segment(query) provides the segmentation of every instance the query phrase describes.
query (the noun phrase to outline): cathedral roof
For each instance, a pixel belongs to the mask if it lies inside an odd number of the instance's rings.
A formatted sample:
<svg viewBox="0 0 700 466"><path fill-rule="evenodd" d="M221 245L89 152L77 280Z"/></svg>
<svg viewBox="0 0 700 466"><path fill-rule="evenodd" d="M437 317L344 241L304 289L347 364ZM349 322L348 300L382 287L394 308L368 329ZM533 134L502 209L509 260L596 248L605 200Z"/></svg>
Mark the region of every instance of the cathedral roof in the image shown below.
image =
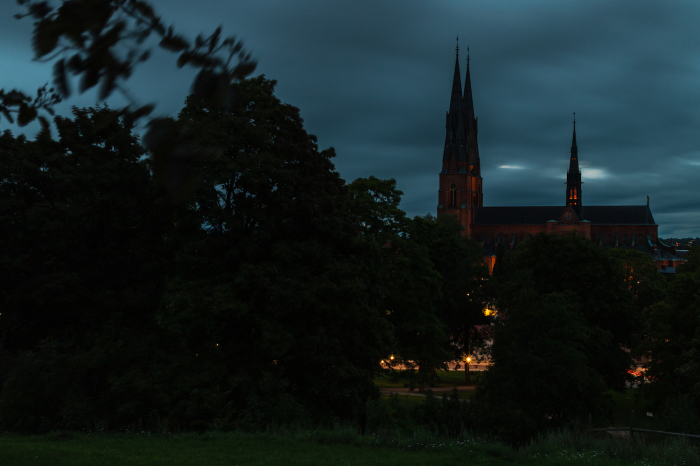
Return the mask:
<svg viewBox="0 0 700 466"><path fill-rule="evenodd" d="M513 207L480 207L474 208L474 225L528 225L545 224L551 220L559 220L567 206L515 206ZM595 225L656 225L648 205L639 205L635 206L580 206L577 211L581 220L590 222Z"/></svg>

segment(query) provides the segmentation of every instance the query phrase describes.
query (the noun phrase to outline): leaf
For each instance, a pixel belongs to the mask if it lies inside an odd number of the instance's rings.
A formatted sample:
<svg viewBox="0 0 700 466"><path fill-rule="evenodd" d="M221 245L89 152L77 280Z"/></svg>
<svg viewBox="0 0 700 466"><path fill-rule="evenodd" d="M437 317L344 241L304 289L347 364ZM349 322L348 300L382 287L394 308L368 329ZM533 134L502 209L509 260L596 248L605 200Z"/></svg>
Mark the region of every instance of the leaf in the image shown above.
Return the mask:
<svg viewBox="0 0 700 466"><path fill-rule="evenodd" d="M99 68L93 65L87 68L83 73L80 84L80 92L82 93L96 85L99 80Z"/></svg>
<svg viewBox="0 0 700 466"><path fill-rule="evenodd" d="M65 63L65 59L61 59L54 64L53 73L53 81L61 97L69 97L71 93L69 86L69 82L66 75Z"/></svg>
<svg viewBox="0 0 700 466"><path fill-rule="evenodd" d="M133 113L135 119L138 119L145 116L149 115L154 110L155 106L154 104L148 104L141 107L134 112Z"/></svg>
<svg viewBox="0 0 700 466"><path fill-rule="evenodd" d="M159 44L161 47L175 52L178 52L189 48L189 43L185 39L180 36L176 35L168 35L163 38Z"/></svg>
<svg viewBox="0 0 700 466"><path fill-rule="evenodd" d="M102 79L102 84L100 87L99 96L99 100L105 100L111 94L115 87L115 83L117 76L112 69L107 69Z"/></svg>
<svg viewBox="0 0 700 466"><path fill-rule="evenodd" d="M41 19L48 15L52 10L46 1L41 1L41 2L30 5L29 10L30 14L36 19Z"/></svg>
<svg viewBox="0 0 700 466"><path fill-rule="evenodd" d="M43 19L37 23L35 27L32 39L32 46L34 50L36 58L42 57L52 52L56 47L61 34L56 32L55 24L50 19Z"/></svg>
<svg viewBox="0 0 700 466"><path fill-rule="evenodd" d="M220 34L222 30L221 26L219 26L215 31L210 38L209 49L209 53L212 53L218 42Z"/></svg>
<svg viewBox="0 0 700 466"><path fill-rule="evenodd" d="M177 63L177 67L181 68L186 64L189 62L191 56L191 52L183 52L178 58Z"/></svg>
<svg viewBox="0 0 700 466"><path fill-rule="evenodd" d="M48 121L45 117L41 116L38 116L38 119L42 127L42 130L47 132L50 131L50 125Z"/></svg>
<svg viewBox="0 0 700 466"><path fill-rule="evenodd" d="M0 110L7 120L12 124L14 123L14 120L12 116L6 107L4 107Z"/></svg>
<svg viewBox="0 0 700 466"><path fill-rule="evenodd" d="M202 67L210 66L211 64L211 59L204 54L196 53L192 53L189 58L189 61L193 62L194 64L199 66Z"/></svg>
<svg viewBox="0 0 700 466"><path fill-rule="evenodd" d="M77 74L84 70L84 62L79 54L75 54L68 60L67 64L67 68Z"/></svg>
<svg viewBox="0 0 700 466"><path fill-rule="evenodd" d="M150 5L143 1L136 1L133 5L140 13L150 19L153 19L155 16L154 10Z"/></svg>
<svg viewBox="0 0 700 466"><path fill-rule="evenodd" d="M192 93L203 99L208 101L212 99L217 90L218 78L219 76L211 70L205 68L199 72L192 86Z"/></svg>
<svg viewBox="0 0 700 466"><path fill-rule="evenodd" d="M246 77L252 73L255 69L257 65L257 62L252 61L248 62L243 62L238 64L232 73L233 78L238 79L242 79Z"/></svg>
<svg viewBox="0 0 700 466"><path fill-rule="evenodd" d="M18 115L17 122L20 127L26 126L29 123L36 119L37 115L37 111L36 108L29 106L25 103L22 103L20 106Z"/></svg>

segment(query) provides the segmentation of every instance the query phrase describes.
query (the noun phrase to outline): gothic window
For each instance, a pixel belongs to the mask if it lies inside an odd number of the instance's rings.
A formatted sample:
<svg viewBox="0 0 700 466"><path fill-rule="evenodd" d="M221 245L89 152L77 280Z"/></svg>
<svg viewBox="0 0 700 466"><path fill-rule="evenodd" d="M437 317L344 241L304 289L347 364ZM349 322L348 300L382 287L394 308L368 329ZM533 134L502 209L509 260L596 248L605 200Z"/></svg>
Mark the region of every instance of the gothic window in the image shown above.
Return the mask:
<svg viewBox="0 0 700 466"><path fill-rule="evenodd" d="M449 202L449 206L452 207L456 207L456 186L453 182L450 187L449 197L450 196Z"/></svg>
<svg viewBox="0 0 700 466"><path fill-rule="evenodd" d="M611 235L607 235L607 243L608 245L612 244L612 242Z"/></svg>
<svg viewBox="0 0 700 466"><path fill-rule="evenodd" d="M626 245L628 244L628 236L626 233L623 238L623 244Z"/></svg>
<svg viewBox="0 0 700 466"><path fill-rule="evenodd" d="M643 244L643 235L639 234L641 235L638 235L638 241L639 245Z"/></svg>

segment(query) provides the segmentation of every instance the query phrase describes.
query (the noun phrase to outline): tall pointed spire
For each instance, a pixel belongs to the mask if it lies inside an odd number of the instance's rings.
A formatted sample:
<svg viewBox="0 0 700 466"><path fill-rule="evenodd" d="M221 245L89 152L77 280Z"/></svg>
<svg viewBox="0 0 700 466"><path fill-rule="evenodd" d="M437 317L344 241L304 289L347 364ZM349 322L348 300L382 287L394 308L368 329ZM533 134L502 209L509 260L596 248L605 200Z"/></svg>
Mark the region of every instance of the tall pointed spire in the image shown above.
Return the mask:
<svg viewBox="0 0 700 466"><path fill-rule="evenodd" d="M464 106L465 111L468 117L474 119L474 111L472 93L470 76L469 55L469 47L467 47L468 54L467 55L467 70L465 79L464 92L463 94Z"/></svg>
<svg viewBox="0 0 700 466"><path fill-rule="evenodd" d="M468 162L469 164L468 150L466 144L465 130L460 71L459 66L459 47L457 41L456 54L456 58L452 89L449 109L446 120L446 132L445 147L443 157L443 171L458 171L464 168L469 171Z"/></svg>
<svg viewBox="0 0 700 466"><path fill-rule="evenodd" d="M480 176L480 161L477 140L478 126L475 116L471 84L469 60L470 62L469 47L467 47L467 69L464 88L463 99L463 106L465 127L465 131L470 159L470 166L472 171L475 175Z"/></svg>
<svg viewBox="0 0 700 466"><path fill-rule="evenodd" d="M457 35L456 58L453 82L450 109L451 111L455 102L462 99L461 82L460 72L459 65L459 54L458 37Z"/></svg>
<svg viewBox="0 0 700 466"><path fill-rule="evenodd" d="M566 204L579 207L581 206L581 174L578 161L578 151L576 139L575 120L575 113L574 111L573 133L569 169L567 173L567 181Z"/></svg>

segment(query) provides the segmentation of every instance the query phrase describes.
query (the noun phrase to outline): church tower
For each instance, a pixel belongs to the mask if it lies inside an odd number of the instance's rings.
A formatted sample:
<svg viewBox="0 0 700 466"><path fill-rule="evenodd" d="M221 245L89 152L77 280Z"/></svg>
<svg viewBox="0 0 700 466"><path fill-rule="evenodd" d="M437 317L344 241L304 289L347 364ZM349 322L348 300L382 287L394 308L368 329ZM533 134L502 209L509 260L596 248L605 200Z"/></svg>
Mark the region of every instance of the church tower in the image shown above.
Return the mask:
<svg viewBox="0 0 700 466"><path fill-rule="evenodd" d="M574 125L570 161L570 166L567 172L567 180L566 205L570 205L577 208L581 206L581 174L578 162L578 150L576 141L575 122L575 117L574 119Z"/></svg>
<svg viewBox="0 0 700 466"><path fill-rule="evenodd" d="M459 65L459 46L456 50L456 58L449 110L446 116L446 134L443 155L438 196L438 216L445 214L455 215L462 225L463 235L470 236L470 226L473 222L473 208L483 206L481 187L480 165L477 141L477 122L474 116L474 111L469 70L469 58L467 58L467 73L465 81L464 93L462 93L461 79Z"/></svg>

